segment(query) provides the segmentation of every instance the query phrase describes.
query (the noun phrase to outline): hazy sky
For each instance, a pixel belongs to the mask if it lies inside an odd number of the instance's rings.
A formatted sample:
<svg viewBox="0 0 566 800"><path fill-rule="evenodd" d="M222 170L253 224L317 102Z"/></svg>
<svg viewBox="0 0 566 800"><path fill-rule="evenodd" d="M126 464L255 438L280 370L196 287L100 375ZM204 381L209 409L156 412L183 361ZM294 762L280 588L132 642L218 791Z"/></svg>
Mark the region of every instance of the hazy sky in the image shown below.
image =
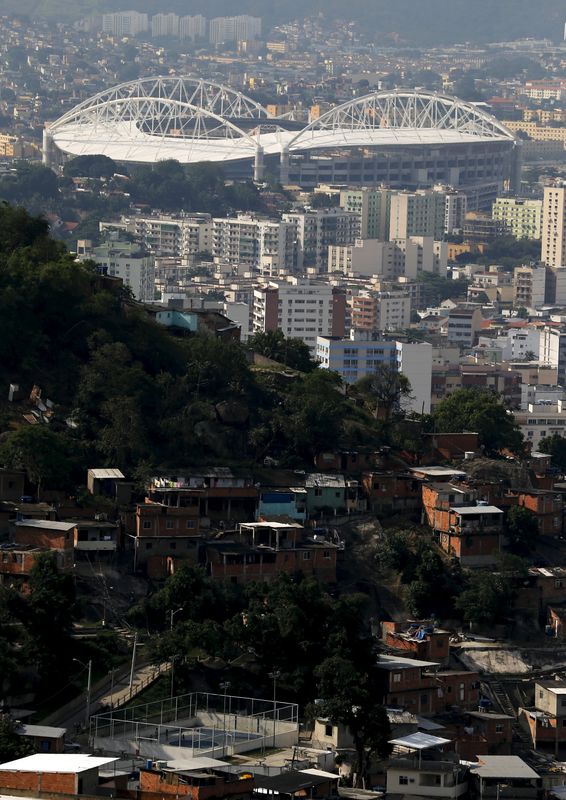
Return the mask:
<svg viewBox="0 0 566 800"><path fill-rule="evenodd" d="M416 45L450 41L497 41L524 36L561 38L566 15L566 2L562 0L351 0L347 3L341 0L241 0L0 0L0 13L25 13L50 17L57 20L80 17L96 11L134 8L155 13L169 10L185 14L200 12L208 16L243 13L253 13L263 17L266 25L320 12L335 17L345 17L361 20L366 30L378 33L396 32L402 38Z"/></svg>

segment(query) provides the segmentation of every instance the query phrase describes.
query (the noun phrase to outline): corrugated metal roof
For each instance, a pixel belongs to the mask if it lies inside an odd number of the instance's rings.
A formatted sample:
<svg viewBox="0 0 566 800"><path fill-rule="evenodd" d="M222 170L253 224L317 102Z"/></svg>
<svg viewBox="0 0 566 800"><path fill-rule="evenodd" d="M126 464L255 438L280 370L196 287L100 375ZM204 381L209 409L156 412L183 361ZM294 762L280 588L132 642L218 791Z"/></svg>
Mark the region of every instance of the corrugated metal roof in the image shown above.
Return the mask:
<svg viewBox="0 0 566 800"><path fill-rule="evenodd" d="M479 766L471 766L471 773L484 778L509 779L514 778L537 779L539 775L524 761L520 757L507 755L495 756L482 755L478 757L480 761Z"/></svg>
<svg viewBox="0 0 566 800"><path fill-rule="evenodd" d="M114 468L101 468L99 469L89 469L89 474L96 479L124 479L125 477L122 472L118 469Z"/></svg>
<svg viewBox="0 0 566 800"><path fill-rule="evenodd" d="M421 732L417 732L403 737L391 740L388 741L391 744L413 750L424 750L443 745L448 743L452 740Z"/></svg>
<svg viewBox="0 0 566 800"><path fill-rule="evenodd" d="M48 520L25 519L15 523L16 527L22 526L25 527L32 527L40 529L53 530L64 532L72 530L76 524L67 522L60 522Z"/></svg>
<svg viewBox="0 0 566 800"><path fill-rule="evenodd" d="M66 728L38 725L23 724L18 727L17 732L19 735L49 738L60 738L64 736L67 730Z"/></svg>
<svg viewBox="0 0 566 800"><path fill-rule="evenodd" d="M452 511L458 514L468 515L479 514L502 514L503 512L500 508L489 505L479 505L475 506L450 507Z"/></svg>

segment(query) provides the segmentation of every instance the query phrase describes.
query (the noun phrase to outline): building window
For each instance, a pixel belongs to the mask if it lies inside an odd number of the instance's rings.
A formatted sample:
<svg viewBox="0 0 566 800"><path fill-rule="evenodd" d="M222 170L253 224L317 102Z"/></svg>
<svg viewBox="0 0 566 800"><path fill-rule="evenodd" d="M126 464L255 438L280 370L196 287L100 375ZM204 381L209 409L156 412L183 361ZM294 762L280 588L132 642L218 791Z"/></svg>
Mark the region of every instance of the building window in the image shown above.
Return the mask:
<svg viewBox="0 0 566 800"><path fill-rule="evenodd" d="M495 732L499 734L503 733L503 725L501 724L497 724L495 728Z"/></svg>
<svg viewBox="0 0 566 800"><path fill-rule="evenodd" d="M324 550L323 553L323 558L326 559L330 559L330 551L328 550Z"/></svg>
<svg viewBox="0 0 566 800"><path fill-rule="evenodd" d="M143 523L143 529L150 529L152 526L152 522L149 520L144 520Z"/></svg>
<svg viewBox="0 0 566 800"><path fill-rule="evenodd" d="M314 493L315 496L317 497L321 497L322 495L322 489L320 488L315 488Z"/></svg>
<svg viewBox="0 0 566 800"><path fill-rule="evenodd" d="M169 529L173 529L174 527L174 520L166 520L166 528Z"/></svg>
<svg viewBox="0 0 566 800"><path fill-rule="evenodd" d="M408 785L409 783L409 781L408 776L399 776L399 784L402 785Z"/></svg>
<svg viewBox="0 0 566 800"><path fill-rule="evenodd" d="M304 561L312 559L311 558L311 551L304 551L302 555Z"/></svg>
<svg viewBox="0 0 566 800"><path fill-rule="evenodd" d="M394 683L398 683L401 682L401 673L393 673L393 681Z"/></svg>
<svg viewBox="0 0 566 800"><path fill-rule="evenodd" d="M186 523L186 528L189 529L194 529L195 526L194 521L195 520L187 520Z"/></svg>
<svg viewBox="0 0 566 800"><path fill-rule="evenodd" d="M328 737L332 737L333 735L333 728L332 724L326 724L325 727L325 736Z"/></svg>

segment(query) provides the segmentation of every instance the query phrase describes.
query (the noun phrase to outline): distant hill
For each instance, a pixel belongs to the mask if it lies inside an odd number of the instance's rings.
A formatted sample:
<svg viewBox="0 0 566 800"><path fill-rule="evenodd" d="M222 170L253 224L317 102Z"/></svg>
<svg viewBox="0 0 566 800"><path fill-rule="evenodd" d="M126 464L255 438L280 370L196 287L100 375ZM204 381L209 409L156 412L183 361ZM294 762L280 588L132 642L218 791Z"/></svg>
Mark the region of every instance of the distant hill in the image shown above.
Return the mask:
<svg viewBox="0 0 566 800"><path fill-rule="evenodd" d="M397 0L351 0L347 7L348 18L361 21L370 30L381 33L396 32L404 39L417 46L461 41L482 42L507 40L519 37L539 37L561 38L566 15L566 7L563 0L482 0ZM94 12L132 8L150 13L169 10L185 14L202 13L208 16L233 14L236 10L232 0L151 0L40 0L0 0L0 13L16 13L62 20L75 19ZM342 0L287 0L283 3L263 0L241 0L237 5L237 13L253 13L263 17L267 25L321 12L333 18L344 18L346 8Z"/></svg>

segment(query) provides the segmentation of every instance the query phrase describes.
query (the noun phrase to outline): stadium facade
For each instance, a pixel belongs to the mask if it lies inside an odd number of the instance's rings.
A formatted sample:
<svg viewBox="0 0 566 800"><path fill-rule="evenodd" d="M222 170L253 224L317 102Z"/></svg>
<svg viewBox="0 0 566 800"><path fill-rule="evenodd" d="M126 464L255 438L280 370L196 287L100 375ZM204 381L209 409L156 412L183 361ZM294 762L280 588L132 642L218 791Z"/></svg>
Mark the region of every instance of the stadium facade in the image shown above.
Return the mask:
<svg viewBox="0 0 566 800"><path fill-rule="evenodd" d="M103 154L118 162L151 164L171 158L185 164L208 162L223 163L228 177L251 177L260 182L268 172L286 184L291 183L309 189L320 183L359 185L386 184L394 187L422 188L443 182L468 193L470 208L486 207L502 189L517 190L520 179L520 143L498 120L477 106L454 97L425 91L401 90L376 92L347 101L306 124L290 115L275 117L256 101L229 87L196 78L154 77L121 84L82 102L44 129L44 163L53 164L69 156Z"/></svg>

